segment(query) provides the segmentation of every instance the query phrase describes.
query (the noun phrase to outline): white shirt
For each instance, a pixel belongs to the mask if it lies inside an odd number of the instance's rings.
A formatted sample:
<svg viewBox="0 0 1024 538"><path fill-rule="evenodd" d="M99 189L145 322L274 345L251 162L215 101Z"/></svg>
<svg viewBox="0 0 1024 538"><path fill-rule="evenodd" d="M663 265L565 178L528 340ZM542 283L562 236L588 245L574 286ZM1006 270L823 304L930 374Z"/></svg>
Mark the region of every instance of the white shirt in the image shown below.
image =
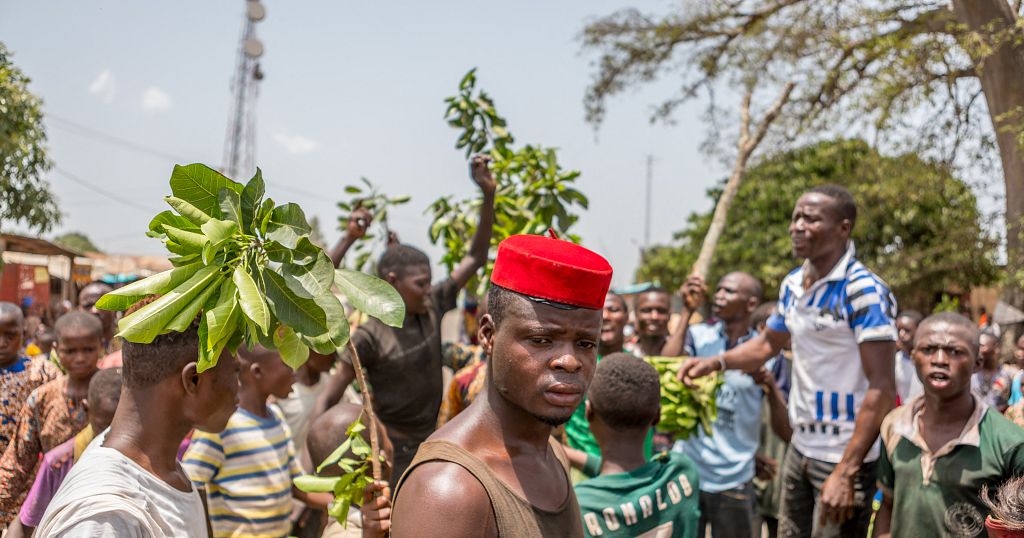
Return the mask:
<svg viewBox="0 0 1024 538"><path fill-rule="evenodd" d="M135 537L142 538L185 537L207 537L206 516L198 490L183 492L171 486L146 470L117 450L101 446L105 433L93 441L69 473L49 505L34 535L42 537L79 538Z"/></svg>
<svg viewBox="0 0 1024 538"><path fill-rule="evenodd" d="M838 464L853 434L856 417L869 385L861 363L859 344L868 341L896 341L895 323L896 302L887 285L854 258L855 249L851 241L845 254L827 275L804 289L803 278L809 262L793 271L783 280L777 310L767 322L768 329L790 334L793 353L793 380L789 403L789 416L793 429L792 445L806 457ZM880 455L877 438L864 461L874 461Z"/></svg>

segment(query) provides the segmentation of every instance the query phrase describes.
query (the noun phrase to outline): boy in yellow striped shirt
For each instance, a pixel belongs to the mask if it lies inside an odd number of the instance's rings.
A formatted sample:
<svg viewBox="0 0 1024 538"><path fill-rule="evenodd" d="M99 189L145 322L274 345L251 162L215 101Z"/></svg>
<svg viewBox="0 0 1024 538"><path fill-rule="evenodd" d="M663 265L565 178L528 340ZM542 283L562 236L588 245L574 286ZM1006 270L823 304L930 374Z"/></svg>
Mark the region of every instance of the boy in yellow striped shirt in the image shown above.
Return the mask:
<svg viewBox="0 0 1024 538"><path fill-rule="evenodd" d="M222 433L195 432L182 464L195 486L206 488L209 512L214 537L261 536L283 537L289 535L293 496L313 507L324 509L332 497L327 494L308 494L293 487L292 480L301 473L290 431L279 409L267 405L268 396L287 397L294 379L293 371L282 362L277 352L258 347L247 349L243 346L239 351L239 406Z"/></svg>

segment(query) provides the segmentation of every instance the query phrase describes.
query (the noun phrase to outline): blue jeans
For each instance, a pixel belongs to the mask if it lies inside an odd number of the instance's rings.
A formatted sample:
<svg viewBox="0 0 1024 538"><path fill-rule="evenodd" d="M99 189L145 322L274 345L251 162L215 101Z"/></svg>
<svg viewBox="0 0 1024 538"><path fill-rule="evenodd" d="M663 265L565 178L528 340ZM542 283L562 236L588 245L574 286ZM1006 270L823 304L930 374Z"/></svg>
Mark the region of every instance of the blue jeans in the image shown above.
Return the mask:
<svg viewBox="0 0 1024 538"><path fill-rule="evenodd" d="M855 478L854 517L841 524L819 524L818 498L825 481L835 468L836 464L808 458L791 446L786 455L783 471L783 486L778 535L787 538L828 538L839 537L866 538L872 511L871 501L876 489L876 462L864 462Z"/></svg>

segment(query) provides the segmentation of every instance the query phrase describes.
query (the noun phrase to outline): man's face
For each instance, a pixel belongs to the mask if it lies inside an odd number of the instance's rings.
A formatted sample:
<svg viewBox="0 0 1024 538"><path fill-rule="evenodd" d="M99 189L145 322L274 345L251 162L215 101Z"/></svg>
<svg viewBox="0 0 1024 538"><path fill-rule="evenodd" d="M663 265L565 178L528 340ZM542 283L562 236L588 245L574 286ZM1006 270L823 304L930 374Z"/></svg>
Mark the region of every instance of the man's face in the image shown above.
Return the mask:
<svg viewBox="0 0 1024 538"><path fill-rule="evenodd" d="M86 330L76 329L70 329L63 332L57 343L57 352L61 364L72 379L81 380L89 379L98 370L97 363L103 351L101 335Z"/></svg>
<svg viewBox="0 0 1024 538"><path fill-rule="evenodd" d="M658 336L666 336L668 332L668 324L670 317L670 299L667 293L661 292L647 292L638 297L636 306L637 332L641 337Z"/></svg>
<svg viewBox="0 0 1024 538"><path fill-rule="evenodd" d="M834 201L831 197L818 193L806 193L799 198L793 212L789 228L794 254L800 258L814 258L826 252L844 247L851 231L849 221L838 218L830 208Z"/></svg>
<svg viewBox="0 0 1024 538"><path fill-rule="evenodd" d="M965 329L942 322L933 322L920 327L917 332L912 354L912 358L918 375L926 392L940 397L945 400L958 396L964 391L970 391L971 376L981 364L980 357L975 356L970 340L970 336Z"/></svg>
<svg viewBox="0 0 1024 538"><path fill-rule="evenodd" d="M740 319L750 314L752 306L751 295L741 275L735 274L728 274L720 280L716 289L711 310L713 315L724 321L732 321Z"/></svg>
<svg viewBox="0 0 1024 538"><path fill-rule="evenodd" d="M980 339L980 355L983 362L992 362L996 360L999 348L999 339L989 334L983 334Z"/></svg>
<svg viewBox="0 0 1024 538"><path fill-rule="evenodd" d="M610 294L606 297L602 312L601 341L602 345L608 345L621 344L623 339L623 330L628 320L628 315L623 300L618 296Z"/></svg>
<svg viewBox="0 0 1024 538"><path fill-rule="evenodd" d="M2 315L0 318L0 365L7 365L13 362L18 356L21 347L24 334L22 319L12 315Z"/></svg>
<svg viewBox="0 0 1024 538"><path fill-rule="evenodd" d="M429 297L431 289L431 268L427 265L421 264L407 267L403 270L400 277L397 273L388 273L387 279L395 288L403 299L408 313L417 314L426 314L429 309Z"/></svg>
<svg viewBox="0 0 1024 538"><path fill-rule="evenodd" d="M238 361L226 348L222 353L215 367L198 374L198 388L195 398L196 416L191 417L197 428L204 431L216 433L222 431L226 426L229 419L238 406Z"/></svg>
<svg viewBox="0 0 1024 538"><path fill-rule="evenodd" d="M271 360L264 360L258 366L261 372L260 383L260 387L263 392L274 396L280 399L286 398L290 392L295 378L294 371L279 358L274 358Z"/></svg>
<svg viewBox="0 0 1024 538"><path fill-rule="evenodd" d="M908 353L912 350L914 339L918 324L913 318L902 316L897 319L896 324L898 332L898 341L900 349Z"/></svg>
<svg viewBox="0 0 1024 538"><path fill-rule="evenodd" d="M514 304L508 307L500 326L496 328L490 315L483 317L481 332L481 345L490 358L491 378L495 388L505 400L547 425L558 425L567 422L582 401L595 371L601 323L601 311L585 309L563 310L517 297Z"/></svg>
<svg viewBox="0 0 1024 538"><path fill-rule="evenodd" d="M98 317L103 325L105 334L113 326L114 318L114 311L102 310L95 307L95 305L102 296L112 290L107 286L90 285L83 289L79 296L79 308Z"/></svg>

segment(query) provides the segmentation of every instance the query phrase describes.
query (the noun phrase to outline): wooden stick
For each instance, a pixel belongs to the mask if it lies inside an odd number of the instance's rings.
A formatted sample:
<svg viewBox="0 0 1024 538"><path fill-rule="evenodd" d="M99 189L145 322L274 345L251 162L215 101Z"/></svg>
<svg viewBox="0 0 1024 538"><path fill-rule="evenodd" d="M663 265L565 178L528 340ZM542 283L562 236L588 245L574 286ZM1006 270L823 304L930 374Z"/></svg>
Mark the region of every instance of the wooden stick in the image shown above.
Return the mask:
<svg viewBox="0 0 1024 538"><path fill-rule="evenodd" d="M356 380L361 392L362 397L363 413L369 422L372 473L375 481L381 480L382 476L381 470L380 451L378 439L378 431L377 418L373 410L372 401L372 397L355 347L350 338L348 344L348 348L351 354L352 364L356 374Z"/></svg>

